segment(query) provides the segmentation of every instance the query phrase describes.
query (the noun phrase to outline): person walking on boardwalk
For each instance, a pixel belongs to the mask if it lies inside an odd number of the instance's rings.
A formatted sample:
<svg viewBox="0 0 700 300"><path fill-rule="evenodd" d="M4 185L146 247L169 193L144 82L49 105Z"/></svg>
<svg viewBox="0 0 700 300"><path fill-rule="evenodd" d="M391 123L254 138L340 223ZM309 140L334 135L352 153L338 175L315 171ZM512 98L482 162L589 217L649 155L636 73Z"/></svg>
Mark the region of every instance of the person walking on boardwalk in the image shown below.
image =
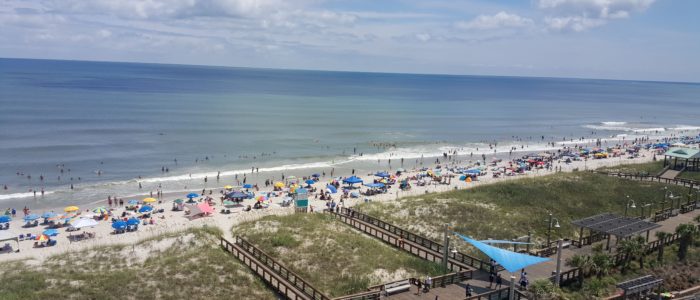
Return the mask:
<svg viewBox="0 0 700 300"><path fill-rule="evenodd" d="M467 283L465 287L465 296L468 298L472 296L473 291L469 283Z"/></svg>

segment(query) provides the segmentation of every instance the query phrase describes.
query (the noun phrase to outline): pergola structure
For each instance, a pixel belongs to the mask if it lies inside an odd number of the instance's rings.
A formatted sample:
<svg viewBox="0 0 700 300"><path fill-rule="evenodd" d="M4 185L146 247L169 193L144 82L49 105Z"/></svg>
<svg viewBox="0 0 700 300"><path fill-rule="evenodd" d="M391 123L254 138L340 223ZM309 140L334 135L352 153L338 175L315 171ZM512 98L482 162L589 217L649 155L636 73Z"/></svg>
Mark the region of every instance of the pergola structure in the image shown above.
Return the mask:
<svg viewBox="0 0 700 300"><path fill-rule="evenodd" d="M650 275L645 276L630 280L619 283L616 287L623 290L623 299L642 299L643 296L647 295L662 284L663 279Z"/></svg>
<svg viewBox="0 0 700 300"><path fill-rule="evenodd" d="M646 239L648 242L649 236L649 232L654 229L661 227L661 225L636 218L620 216L612 213L605 213L573 221L572 224L580 227L579 244L580 244L583 237L583 230L587 229L591 231L591 235L595 232L600 232L608 235L606 249L610 249L610 241L612 236L615 236L618 241L641 233L646 232Z"/></svg>
<svg viewBox="0 0 700 300"><path fill-rule="evenodd" d="M668 151L664 153L664 167L668 166L672 169L680 169L685 168L686 171L700 171L700 149L684 147L671 147Z"/></svg>

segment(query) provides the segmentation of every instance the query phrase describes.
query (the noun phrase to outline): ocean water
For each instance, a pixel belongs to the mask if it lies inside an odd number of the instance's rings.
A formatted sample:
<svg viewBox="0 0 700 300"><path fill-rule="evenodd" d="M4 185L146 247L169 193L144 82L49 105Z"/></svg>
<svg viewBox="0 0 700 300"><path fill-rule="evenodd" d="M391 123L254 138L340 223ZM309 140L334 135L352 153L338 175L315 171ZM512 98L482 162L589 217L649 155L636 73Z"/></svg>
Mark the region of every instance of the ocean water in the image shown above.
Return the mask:
<svg viewBox="0 0 700 300"><path fill-rule="evenodd" d="M529 150L545 149L547 142L584 137L588 138L679 134L700 129L700 84L572 79L395 74L282 70L171 65L39 60L0 59L0 188L0 205L51 207L102 200L109 195L129 197L162 188L166 192L202 189L204 176L208 177L207 188L232 183L234 177L259 167L260 173L249 174L251 181L288 175L307 175L313 172L356 169L365 171L388 168L388 158L397 160L437 156L452 148L463 152L492 153L488 143L497 143L496 151L505 153L513 146L526 145ZM45 190L45 196L33 197L33 191ZM223 177L219 183L214 178L219 170Z"/></svg>

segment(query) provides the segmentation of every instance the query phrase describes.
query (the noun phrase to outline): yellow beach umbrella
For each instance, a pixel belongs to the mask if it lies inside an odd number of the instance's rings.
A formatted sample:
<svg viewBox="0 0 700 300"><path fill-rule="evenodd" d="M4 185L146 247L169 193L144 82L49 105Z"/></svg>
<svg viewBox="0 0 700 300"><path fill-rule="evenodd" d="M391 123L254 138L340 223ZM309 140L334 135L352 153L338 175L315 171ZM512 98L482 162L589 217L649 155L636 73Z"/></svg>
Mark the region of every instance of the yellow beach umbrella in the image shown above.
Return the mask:
<svg viewBox="0 0 700 300"><path fill-rule="evenodd" d="M157 199L153 198L147 198L143 199L143 202L148 203L152 203L157 201Z"/></svg>
<svg viewBox="0 0 700 300"><path fill-rule="evenodd" d="M280 187L279 188L286 186L285 185L284 183L280 181L281 182L277 182L273 185L276 187Z"/></svg>
<svg viewBox="0 0 700 300"><path fill-rule="evenodd" d="M224 188L228 190L229 190L233 188L233 186L229 185L224 186Z"/></svg>
<svg viewBox="0 0 700 300"><path fill-rule="evenodd" d="M79 210L79 207L75 206L69 206L63 209L65 210L63 211L68 212L74 212Z"/></svg>

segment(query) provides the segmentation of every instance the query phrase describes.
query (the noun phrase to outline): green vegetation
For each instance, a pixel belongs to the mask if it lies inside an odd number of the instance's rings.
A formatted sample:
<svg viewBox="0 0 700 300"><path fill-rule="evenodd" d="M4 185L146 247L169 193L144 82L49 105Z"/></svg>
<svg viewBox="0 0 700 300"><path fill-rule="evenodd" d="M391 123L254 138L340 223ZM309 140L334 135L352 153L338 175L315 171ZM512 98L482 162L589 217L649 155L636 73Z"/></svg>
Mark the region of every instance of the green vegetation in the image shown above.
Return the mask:
<svg viewBox="0 0 700 300"><path fill-rule="evenodd" d="M132 246L108 246L50 257L38 265L30 260L0 263L0 299L274 299L275 295L243 265L218 246L218 237L221 231L211 228L189 230L175 234L171 234L140 242Z"/></svg>
<svg viewBox="0 0 700 300"><path fill-rule="evenodd" d="M329 296L334 297L364 291L368 286L413 277L423 277L443 273L439 265L431 263L395 249L375 239L361 233L325 214L296 214L287 216L269 216L257 221L242 224L234 228L234 235L241 235L286 266Z"/></svg>
<svg viewBox="0 0 700 300"><path fill-rule="evenodd" d="M524 236L531 230L535 241L543 241L547 233L549 212L558 220L561 227L552 229L552 237L577 238L578 230L569 223L573 220L605 212L614 212L623 214L628 200L626 196L635 201L636 208L628 208L628 215L641 216L641 208L647 203L644 213L648 216L652 209L657 210L661 208L659 203L664 197L663 184L622 179L588 172L575 172L558 174L534 178L525 178L444 193L435 193L401 199L386 203L376 202L360 205L359 210L408 229L420 232L435 239L441 239L441 229L444 223L452 224L455 231L479 238L509 239L518 236ZM687 193L687 189L669 184L668 189L675 194Z"/></svg>
<svg viewBox="0 0 700 300"><path fill-rule="evenodd" d="M700 172L693 172L685 171L681 173L680 173L678 177L679 178L694 180L696 180L700 181Z"/></svg>
<svg viewBox="0 0 700 300"><path fill-rule="evenodd" d="M663 156L661 159L653 162L638 164L630 164L599 168L598 171L611 172L616 172L636 174L640 174L657 175L663 168Z"/></svg>

